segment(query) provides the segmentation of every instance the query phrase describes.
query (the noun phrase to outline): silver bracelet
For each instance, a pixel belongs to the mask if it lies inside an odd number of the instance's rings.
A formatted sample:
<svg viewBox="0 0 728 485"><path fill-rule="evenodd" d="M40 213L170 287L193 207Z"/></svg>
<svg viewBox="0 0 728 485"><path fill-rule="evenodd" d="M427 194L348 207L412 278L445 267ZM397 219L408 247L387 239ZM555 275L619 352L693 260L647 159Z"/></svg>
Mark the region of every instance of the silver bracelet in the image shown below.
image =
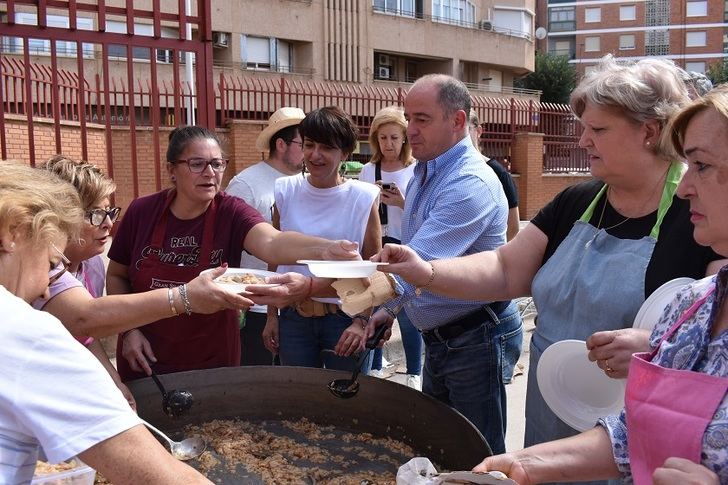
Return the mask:
<svg viewBox="0 0 728 485"><path fill-rule="evenodd" d="M184 310L187 315L191 315L192 313L191 305L190 301L188 297L187 288L186 284L182 284L184 285L179 286L180 295L182 299L184 306Z"/></svg>
<svg viewBox="0 0 728 485"><path fill-rule="evenodd" d="M178 316L179 314L174 304L174 297L173 288L168 288L168 299L171 311L173 315L174 316Z"/></svg>

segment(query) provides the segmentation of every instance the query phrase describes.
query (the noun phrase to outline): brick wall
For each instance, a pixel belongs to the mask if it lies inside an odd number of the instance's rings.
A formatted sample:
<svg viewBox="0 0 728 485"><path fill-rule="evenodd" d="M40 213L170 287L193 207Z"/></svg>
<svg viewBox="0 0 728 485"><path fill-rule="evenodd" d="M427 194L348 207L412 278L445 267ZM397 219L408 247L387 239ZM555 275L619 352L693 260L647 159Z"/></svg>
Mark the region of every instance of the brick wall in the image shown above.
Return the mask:
<svg viewBox="0 0 728 485"><path fill-rule="evenodd" d="M558 193L567 187L591 178L589 174L543 174L543 135L536 133L517 133L515 137L515 143L513 147L512 171L519 175L514 177L519 191L519 212L522 220L530 219L548 202Z"/></svg>
<svg viewBox="0 0 728 485"><path fill-rule="evenodd" d="M132 168L132 141L128 127L114 127L111 134L114 179L117 185L115 203L125 209L134 197L134 184L136 179L138 195L147 195L170 185L165 165L168 136L171 128L159 128L159 165L155 164L154 155L153 131L149 128L136 128L137 169L135 178ZM543 173L543 134L518 133L512 152L512 166L515 180L519 190L521 219L530 219L557 193L569 186L587 179L590 175L552 175ZM230 164L224 175L222 187L226 187L231 177L266 157L268 152L261 152L255 148L255 141L265 122L236 120L230 122L226 128L216 130L223 143L223 150L230 159ZM28 162L28 132L25 118L6 115L5 120L9 159ZM36 159L39 163L55 154L55 138L53 124L47 120L34 120L34 132L36 148ZM104 125L87 124L88 149L90 161L108 170ZM81 159L80 125L73 122L61 122L62 152L72 158Z"/></svg>
<svg viewBox="0 0 728 485"><path fill-rule="evenodd" d="M28 126L26 118L21 116L5 114L5 132L7 143L7 159L30 163ZM35 156L36 164L39 164L56 154L55 127L49 119L33 119L33 138L35 146ZM86 123L88 160L107 170L107 162L105 134L105 126L96 124ZM62 153L77 160L82 158L81 128L79 123L70 121L60 121Z"/></svg>

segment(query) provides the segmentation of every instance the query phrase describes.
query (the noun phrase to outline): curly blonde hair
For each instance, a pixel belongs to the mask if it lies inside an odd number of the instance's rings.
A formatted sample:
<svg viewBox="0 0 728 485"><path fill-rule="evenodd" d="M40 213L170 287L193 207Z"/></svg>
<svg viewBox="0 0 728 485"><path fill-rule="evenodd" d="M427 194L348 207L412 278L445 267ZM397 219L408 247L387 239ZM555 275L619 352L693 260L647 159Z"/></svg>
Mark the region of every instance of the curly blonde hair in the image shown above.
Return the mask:
<svg viewBox="0 0 728 485"><path fill-rule="evenodd" d="M390 123L398 125L402 130L404 138L404 142L399 157L406 167L413 163L412 150L409 142L406 136L406 131L408 123L401 108L396 106L391 106L379 110L375 115L372 122L368 139L372 152L370 162L375 164L380 162L383 157L378 140L378 131L382 126Z"/></svg>
<svg viewBox="0 0 728 485"><path fill-rule="evenodd" d="M76 161L61 154L53 157L39 167L42 169L53 173L62 179L72 184L76 189L80 197L82 206L87 209L108 198L115 192L116 186L112 179L105 175L100 168L93 164L82 161Z"/></svg>
<svg viewBox="0 0 728 485"><path fill-rule="evenodd" d="M73 186L50 173L17 163L0 160L0 234L18 232L35 243L49 243L59 239L77 238L80 230L84 214L77 191Z"/></svg>

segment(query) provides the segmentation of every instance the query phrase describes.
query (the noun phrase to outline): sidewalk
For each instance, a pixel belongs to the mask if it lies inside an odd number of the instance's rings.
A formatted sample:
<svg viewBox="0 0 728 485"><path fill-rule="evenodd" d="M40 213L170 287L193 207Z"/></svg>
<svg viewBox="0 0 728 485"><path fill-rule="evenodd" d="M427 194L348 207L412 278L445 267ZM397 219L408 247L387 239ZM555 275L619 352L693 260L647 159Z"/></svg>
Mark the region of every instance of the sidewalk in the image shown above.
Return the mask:
<svg viewBox="0 0 728 485"><path fill-rule="evenodd" d="M506 451L520 450L523 446L523 440L525 428L525 402L529 355L528 351L531 335L534 329L534 317L529 315L524 321L524 349L519 360L519 367L523 373L519 375L518 370L510 385L506 386L508 410L508 415L506 439ZM384 357L393 365L384 370L387 380L406 385L406 372L404 354L399 328L395 324L391 339L384 345Z"/></svg>

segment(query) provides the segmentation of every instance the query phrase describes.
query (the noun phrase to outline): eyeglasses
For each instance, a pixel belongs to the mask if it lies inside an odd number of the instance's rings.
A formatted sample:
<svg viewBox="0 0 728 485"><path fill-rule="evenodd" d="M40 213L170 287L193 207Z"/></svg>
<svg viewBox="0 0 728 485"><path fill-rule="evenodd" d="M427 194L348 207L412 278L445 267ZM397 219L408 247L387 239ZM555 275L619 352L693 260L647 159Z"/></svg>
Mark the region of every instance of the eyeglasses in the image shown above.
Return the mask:
<svg viewBox="0 0 728 485"><path fill-rule="evenodd" d="M68 271L71 265L71 261L51 242L51 247L57 252L61 259L62 268L55 273L49 276L49 286L58 280L62 275Z"/></svg>
<svg viewBox="0 0 728 485"><path fill-rule="evenodd" d="M221 158L206 159L202 158L192 158L184 160L177 160L176 163L186 163L191 173L201 173L205 171L208 165L211 167L214 172L224 172L228 164L228 160Z"/></svg>
<svg viewBox="0 0 728 485"><path fill-rule="evenodd" d="M303 142L301 141L296 140L292 140L286 143L289 144L298 144L302 149L303 145Z"/></svg>
<svg viewBox="0 0 728 485"><path fill-rule="evenodd" d="M101 226L104 222L107 216L113 224L117 220L119 216L121 211L121 207L112 207L108 209L103 209L99 208L90 210L86 212L86 217L90 224L94 226Z"/></svg>

